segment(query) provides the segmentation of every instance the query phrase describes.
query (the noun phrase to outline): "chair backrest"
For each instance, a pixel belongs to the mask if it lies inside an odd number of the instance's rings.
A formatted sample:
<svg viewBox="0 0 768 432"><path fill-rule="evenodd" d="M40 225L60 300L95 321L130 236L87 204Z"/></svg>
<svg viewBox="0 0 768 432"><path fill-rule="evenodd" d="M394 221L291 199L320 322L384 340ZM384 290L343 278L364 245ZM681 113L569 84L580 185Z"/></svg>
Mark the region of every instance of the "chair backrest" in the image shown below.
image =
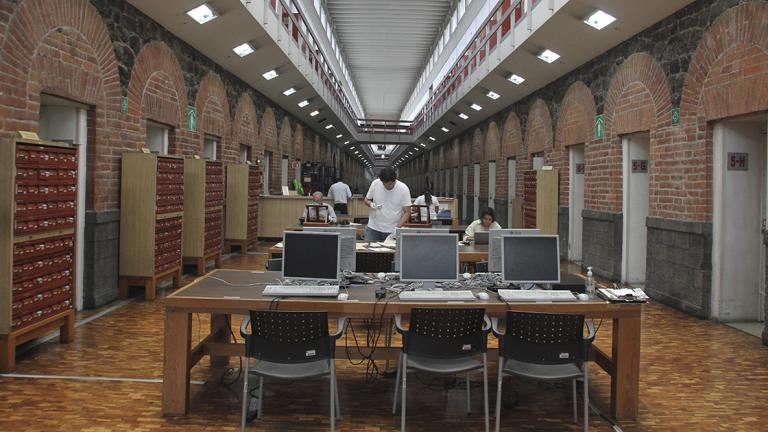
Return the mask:
<svg viewBox="0 0 768 432"><path fill-rule="evenodd" d="M271 271L281 271L282 269L282 258L271 258L273 259L268 259L266 262L266 270Z"/></svg>
<svg viewBox="0 0 768 432"><path fill-rule="evenodd" d="M580 362L585 358L587 343L584 339L584 315L532 313L523 312L507 311L506 330L500 346L503 357L525 362L540 364L564 364Z"/></svg>
<svg viewBox="0 0 768 432"><path fill-rule="evenodd" d="M246 337L246 355L261 360L279 363L303 363L332 358L331 341L328 330L327 312L254 311L250 311L250 318L251 334Z"/></svg>
<svg viewBox="0 0 768 432"><path fill-rule="evenodd" d="M481 272L483 273L487 273L488 271L488 262L486 261L479 261L475 263L475 271L479 273Z"/></svg>
<svg viewBox="0 0 768 432"><path fill-rule="evenodd" d="M409 328L404 338L403 351L408 354L415 354L428 357L457 357L470 356L487 350L487 334L483 329L485 312L484 308L445 308L441 309L421 308L415 308L411 311Z"/></svg>

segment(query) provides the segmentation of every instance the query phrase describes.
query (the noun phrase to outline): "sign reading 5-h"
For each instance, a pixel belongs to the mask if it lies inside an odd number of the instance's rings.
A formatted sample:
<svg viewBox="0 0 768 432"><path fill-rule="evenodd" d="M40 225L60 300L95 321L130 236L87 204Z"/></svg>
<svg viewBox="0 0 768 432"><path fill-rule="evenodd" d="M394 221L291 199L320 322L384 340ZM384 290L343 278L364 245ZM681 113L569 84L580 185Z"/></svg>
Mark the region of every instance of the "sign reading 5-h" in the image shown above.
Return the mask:
<svg viewBox="0 0 768 432"><path fill-rule="evenodd" d="M748 153L734 153L728 152L728 162L727 170L732 171L748 171Z"/></svg>

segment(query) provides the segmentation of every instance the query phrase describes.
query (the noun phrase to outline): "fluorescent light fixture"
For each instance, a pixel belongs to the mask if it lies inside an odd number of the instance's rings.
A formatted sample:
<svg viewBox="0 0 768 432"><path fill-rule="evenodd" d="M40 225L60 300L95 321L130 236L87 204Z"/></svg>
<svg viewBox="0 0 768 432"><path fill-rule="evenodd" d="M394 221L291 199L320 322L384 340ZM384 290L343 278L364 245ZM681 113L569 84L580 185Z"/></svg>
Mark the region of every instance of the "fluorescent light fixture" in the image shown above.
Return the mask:
<svg viewBox="0 0 768 432"><path fill-rule="evenodd" d="M345 145L346 145L350 143L350 141L346 141L342 144Z"/></svg>
<svg viewBox="0 0 768 432"><path fill-rule="evenodd" d="M548 63L552 63L561 57L560 56L560 55L548 49L546 49L538 55L538 58Z"/></svg>
<svg viewBox="0 0 768 432"><path fill-rule="evenodd" d="M478 111L482 110L482 107L478 105L473 103L470 107L475 110Z"/></svg>
<svg viewBox="0 0 768 432"><path fill-rule="evenodd" d="M289 96L297 92L296 91L293 87L291 87L283 92L283 93L285 96Z"/></svg>
<svg viewBox="0 0 768 432"><path fill-rule="evenodd" d="M519 85L525 81L525 78L515 74L513 74L507 79L511 82L516 85Z"/></svg>
<svg viewBox="0 0 768 432"><path fill-rule="evenodd" d="M500 98L501 96L497 93L493 91L488 91L487 96L488 97L493 100L496 100Z"/></svg>
<svg viewBox="0 0 768 432"><path fill-rule="evenodd" d="M432 141L436 141L436 139L435 138L430 136L429 139Z"/></svg>
<svg viewBox="0 0 768 432"><path fill-rule="evenodd" d="M357 150L353 153L358 154L359 154L359 150Z"/></svg>
<svg viewBox="0 0 768 432"><path fill-rule="evenodd" d="M342 137L344 135L342 134L338 134L336 137L337 139Z"/></svg>
<svg viewBox="0 0 768 432"><path fill-rule="evenodd" d="M313 117L319 114L319 111L317 110L314 111L309 114L312 118Z"/></svg>
<svg viewBox="0 0 768 432"><path fill-rule="evenodd" d="M426 147L427 146L423 143L420 143L418 144L422 147Z"/></svg>
<svg viewBox="0 0 768 432"><path fill-rule="evenodd" d="M278 75L278 73L273 69L261 75L267 80L270 80L277 77Z"/></svg>
<svg viewBox="0 0 768 432"><path fill-rule="evenodd" d="M617 20L616 18L606 13L601 10L597 10L592 14L583 20L584 23L598 30L600 30Z"/></svg>
<svg viewBox="0 0 768 432"><path fill-rule="evenodd" d="M253 47L248 43L244 43L232 49L241 58L246 56L254 52L255 51Z"/></svg>
<svg viewBox="0 0 768 432"><path fill-rule="evenodd" d="M203 24L212 20L218 17L217 13L210 7L205 3L187 12L187 16L188 15L200 24Z"/></svg>
<svg viewBox="0 0 768 432"><path fill-rule="evenodd" d="M459 113L458 116L459 117L465 120L469 118L465 113Z"/></svg>
<svg viewBox="0 0 768 432"><path fill-rule="evenodd" d="M330 124L325 127L326 130L332 128L333 128L333 124Z"/></svg>
<svg viewBox="0 0 768 432"><path fill-rule="evenodd" d="M449 133L449 129L445 127L441 127L441 129L442 131L447 133L448 131Z"/></svg>
<svg viewBox="0 0 768 432"><path fill-rule="evenodd" d="M308 100L304 100L300 102L299 101L298 106L302 108L310 104Z"/></svg>

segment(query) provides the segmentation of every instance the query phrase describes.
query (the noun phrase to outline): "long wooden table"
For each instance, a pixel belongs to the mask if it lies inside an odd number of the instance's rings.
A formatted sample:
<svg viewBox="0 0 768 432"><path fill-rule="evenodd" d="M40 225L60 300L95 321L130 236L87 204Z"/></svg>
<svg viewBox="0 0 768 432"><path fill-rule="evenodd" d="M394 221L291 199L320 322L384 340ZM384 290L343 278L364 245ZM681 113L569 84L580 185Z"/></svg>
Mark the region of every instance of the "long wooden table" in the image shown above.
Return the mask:
<svg viewBox="0 0 768 432"><path fill-rule="evenodd" d="M188 412L190 396L190 369L206 355L211 356L211 365L223 365L231 357L241 356L244 352L243 344L233 344L230 338L230 315L245 314L250 310L268 309L274 297L262 296L263 285L276 282L280 275L275 272L259 272L240 270L215 270L172 294L166 300L163 390L163 414L167 416L183 416ZM509 306L513 310L521 311L583 314L590 318L613 319L612 350L609 354L594 346L592 359L611 376L611 414L618 420L634 419L638 413L641 314L642 304L613 304L598 300L582 302L552 303L520 303ZM341 301L331 298L306 298L282 299L279 303L279 310L323 310L334 316L341 316L370 318L374 307L378 302L374 296L375 285L352 286L349 290L349 300ZM397 314L408 314L413 307L460 307L475 306L484 307L489 315L504 318L508 306L492 295L488 301L457 302L401 302L396 298L389 300L385 309L380 306L375 310L385 319ZM206 313L211 315L211 333L192 347L192 313ZM231 286L211 277L226 280Z"/></svg>

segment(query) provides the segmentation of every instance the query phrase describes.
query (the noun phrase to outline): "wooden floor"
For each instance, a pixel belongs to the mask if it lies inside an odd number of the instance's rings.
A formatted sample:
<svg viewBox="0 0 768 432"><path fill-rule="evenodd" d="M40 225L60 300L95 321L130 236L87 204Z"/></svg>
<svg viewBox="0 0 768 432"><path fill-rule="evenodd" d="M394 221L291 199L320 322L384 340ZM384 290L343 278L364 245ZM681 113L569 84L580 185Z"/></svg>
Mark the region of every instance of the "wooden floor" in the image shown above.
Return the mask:
<svg viewBox="0 0 768 432"><path fill-rule="evenodd" d="M0 376L0 431L77 431L238 430L240 384L222 385L223 370L211 369L206 358L193 371L191 414L184 419L168 419L161 416L161 388L163 353L163 291L153 303L138 299L76 328L74 344L42 343L19 356L15 375ZM759 339L718 323L699 320L653 302L644 308L640 400L640 415L636 422L625 422L619 425L623 431L767 431L768 423L768 347L762 346ZM409 431L482 431L482 396L479 375L472 382L472 416L464 414L464 381L414 375L409 381ZM506 382L502 420L503 430L575 431L581 428L570 419L570 387L515 379ZM338 431L398 431L400 418L390 414L394 378L365 379L365 367L352 365L347 359L337 359L342 415ZM327 380L308 382L268 382L265 386L264 419L252 422L248 430L279 431L328 430ZM608 412L609 382L605 373L592 366L590 391L595 407ZM261 244L257 253L246 256L233 255L224 261L224 267L263 269L267 245ZM589 427L594 431L612 431L612 425L605 419L593 414ZM598 345L609 348L611 322L603 322L598 333ZM201 315L193 320L193 339L200 338L198 328L207 326L207 318ZM490 368L491 404L495 403L495 364ZM79 314L78 319L96 316L97 310Z"/></svg>

